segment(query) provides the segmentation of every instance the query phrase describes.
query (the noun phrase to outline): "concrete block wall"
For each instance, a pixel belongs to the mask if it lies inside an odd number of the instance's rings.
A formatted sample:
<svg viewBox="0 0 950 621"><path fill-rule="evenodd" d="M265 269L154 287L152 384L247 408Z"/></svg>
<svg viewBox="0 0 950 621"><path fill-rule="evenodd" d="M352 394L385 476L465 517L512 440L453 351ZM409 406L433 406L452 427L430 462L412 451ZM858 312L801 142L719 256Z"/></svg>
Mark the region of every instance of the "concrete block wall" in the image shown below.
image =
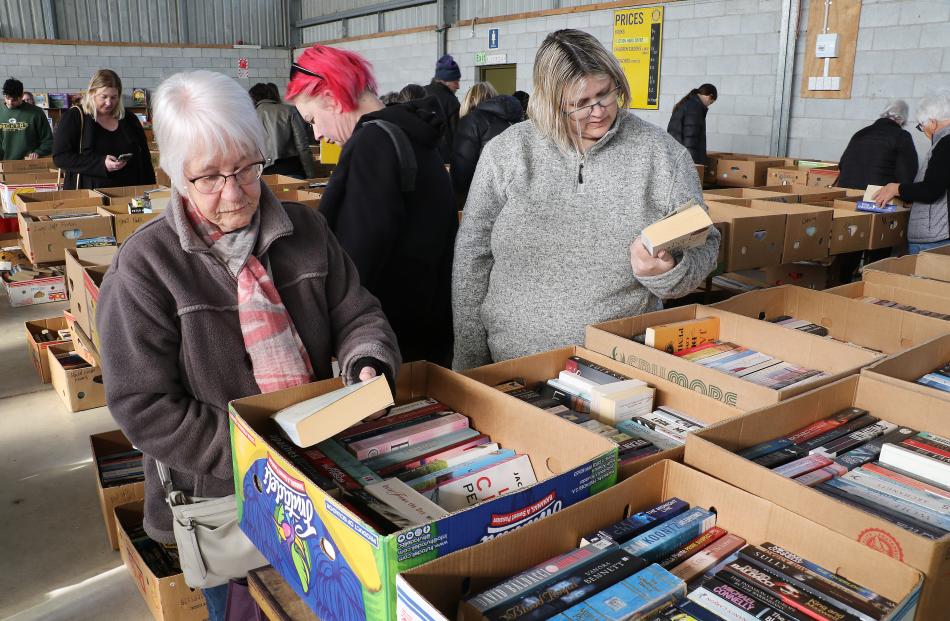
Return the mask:
<svg viewBox="0 0 950 621"><path fill-rule="evenodd" d="M93 72L103 68L113 69L122 78L124 94L128 96L133 88L146 88L153 91L166 77L178 72L193 69L209 69L229 75L248 88L256 82L274 82L283 90L288 80L290 52L283 48L257 49L150 47L16 43L0 43L0 76L20 79L27 90L34 92L73 92L85 89ZM238 58L247 58L249 63L249 78L238 79Z"/></svg>

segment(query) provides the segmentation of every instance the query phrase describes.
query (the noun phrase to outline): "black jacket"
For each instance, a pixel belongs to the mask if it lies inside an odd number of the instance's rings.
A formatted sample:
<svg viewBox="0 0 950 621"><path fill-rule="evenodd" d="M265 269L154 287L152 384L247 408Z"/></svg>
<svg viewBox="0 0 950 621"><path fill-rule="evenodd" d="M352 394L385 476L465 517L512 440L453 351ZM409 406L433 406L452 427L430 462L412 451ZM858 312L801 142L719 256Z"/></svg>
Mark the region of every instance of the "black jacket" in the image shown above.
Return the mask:
<svg viewBox="0 0 950 621"><path fill-rule="evenodd" d="M705 120L708 109L702 102L697 95L693 94L688 97L685 102L673 111L667 130L669 134L689 151L694 163L703 165L707 163L706 146L706 131Z"/></svg>
<svg viewBox="0 0 950 621"><path fill-rule="evenodd" d="M443 121L444 131L439 143L438 148L444 163L450 163L454 139L459 121L460 102L454 93L446 86L440 82L434 81L424 87L427 95L436 98L439 112Z"/></svg>
<svg viewBox="0 0 950 621"><path fill-rule="evenodd" d="M869 185L885 185L892 182L903 184L914 182L918 169L918 158L912 137L895 122L889 119L879 119L873 124L858 131L851 139L840 160L840 173L837 183L838 187L864 189Z"/></svg>
<svg viewBox="0 0 950 621"><path fill-rule="evenodd" d="M105 165L105 157L110 154L96 149L95 141L94 118L75 107L64 113L55 129L52 156L55 165L65 172L64 189L91 189L116 186L118 182L112 178ZM132 146L133 156L124 169L123 179L135 178L133 185L150 185L156 182L147 140L143 129L135 114L126 113L117 128ZM76 180L77 173L79 177L78 187Z"/></svg>
<svg viewBox="0 0 950 621"><path fill-rule="evenodd" d="M344 145L339 161L321 201L320 208L343 247L355 263L364 286L377 297L397 336L404 361L424 359L448 366L451 361L453 336L451 306L451 273L458 218L451 182L437 148L443 128L436 101L428 98L391 106L363 116L350 139ZM382 119L398 125L411 141L418 169L414 191L403 193L400 188L400 165L393 142L384 129L364 123L374 119Z"/></svg>
<svg viewBox="0 0 950 621"><path fill-rule="evenodd" d="M460 194L467 194L483 147L492 139L513 124L521 121L523 113L520 103L513 96L501 95L485 101L460 119L454 141L451 162L451 174L455 191Z"/></svg>

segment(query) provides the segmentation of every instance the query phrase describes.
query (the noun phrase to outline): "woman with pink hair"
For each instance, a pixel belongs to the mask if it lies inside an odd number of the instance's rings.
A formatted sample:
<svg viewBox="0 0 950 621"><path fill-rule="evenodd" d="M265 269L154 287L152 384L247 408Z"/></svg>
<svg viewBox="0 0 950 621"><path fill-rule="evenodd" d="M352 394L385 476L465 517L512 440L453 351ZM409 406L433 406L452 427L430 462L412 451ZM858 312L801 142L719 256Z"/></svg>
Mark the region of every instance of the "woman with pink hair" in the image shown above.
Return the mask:
<svg viewBox="0 0 950 621"><path fill-rule="evenodd" d="M404 361L425 359L448 366L452 355L451 274L457 215L453 187L437 147L444 128L436 101L431 97L385 107L377 95L377 85L368 62L354 52L316 45L306 49L292 66L285 98L296 106L306 122L312 124L316 136L343 145L340 161L321 200L321 212L356 266L364 286L377 297L396 334Z"/></svg>

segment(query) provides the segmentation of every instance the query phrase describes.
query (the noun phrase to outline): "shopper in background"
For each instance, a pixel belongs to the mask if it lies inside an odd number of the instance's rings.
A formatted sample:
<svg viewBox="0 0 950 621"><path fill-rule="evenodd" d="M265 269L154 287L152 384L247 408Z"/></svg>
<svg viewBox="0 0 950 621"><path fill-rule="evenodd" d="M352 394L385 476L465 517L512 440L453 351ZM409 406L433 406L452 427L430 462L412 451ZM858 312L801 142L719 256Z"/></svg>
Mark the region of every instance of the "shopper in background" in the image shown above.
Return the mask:
<svg viewBox="0 0 950 621"><path fill-rule="evenodd" d="M626 111L631 91L619 63L594 36L577 30L560 30L547 36L536 55L528 121L514 125L485 146L471 186L456 245L453 285L456 369L465 369L584 341L586 325L660 309L662 299L679 297L694 289L715 266L720 234L711 227L705 245L672 255L662 252L653 258L638 238L641 231L691 200L702 204L702 193L691 156L666 133Z"/></svg>
<svg viewBox="0 0 950 621"><path fill-rule="evenodd" d="M53 136L46 114L32 103L26 101L22 82L13 78L4 81L2 90L5 108L0 123L0 160L11 160L34 159L48 155L52 152Z"/></svg>
<svg viewBox="0 0 950 621"><path fill-rule="evenodd" d="M377 296L395 332L404 361L424 359L447 365L451 357L451 276L452 254L458 220L451 180L437 151L443 125L436 100L430 97L384 108L376 94L376 81L366 60L353 52L317 45L308 48L291 67L291 78L286 95L320 136L343 145L340 160L321 199L321 211L358 269L364 286Z"/></svg>
<svg viewBox="0 0 950 621"><path fill-rule="evenodd" d="M317 212L297 203L282 203L260 180L267 137L243 88L229 77L207 70L173 75L159 87L153 98L155 135L161 151L161 166L172 178L173 196L164 216L141 227L122 246L103 281L97 315L101 344L102 366L110 412L130 440L145 454L145 530L152 539L167 544L175 543L171 514L157 476L156 459L170 468L174 488L188 496L219 498L235 493L227 408L230 400L332 377L331 356L337 356L347 384L384 374L392 378L399 366L395 338L375 298L361 287L357 271ZM210 620L224 620L227 585L204 590Z"/></svg>
<svg viewBox="0 0 950 621"><path fill-rule="evenodd" d="M74 106L65 112L55 130L53 146L53 161L65 174L64 189L93 189L101 187L118 187L155 184L155 175L145 134L136 114L126 114L122 101L122 84L118 74L104 68L93 75L79 106Z"/></svg>
<svg viewBox="0 0 950 621"><path fill-rule="evenodd" d="M667 130L678 142L687 148L695 164L705 165L707 161L706 138L706 117L709 107L718 99L718 92L714 85L706 83L697 88L693 89L674 106Z"/></svg>
<svg viewBox="0 0 950 621"><path fill-rule="evenodd" d="M518 100L522 107L523 113L521 120L527 120L527 112L530 99L529 94L523 91L518 90L513 93L513 97L514 97Z"/></svg>
<svg viewBox="0 0 950 621"><path fill-rule="evenodd" d="M35 105L35 101L32 92L27 91L23 91L23 101L31 105Z"/></svg>
<svg viewBox="0 0 950 621"><path fill-rule="evenodd" d="M262 124L267 135L267 148L265 152L265 163L264 174L280 174L303 179L314 179L317 174L306 125L301 117L293 107L282 103L279 97L275 100L267 84L260 83L253 86L248 93L254 102L256 113Z"/></svg>
<svg viewBox="0 0 950 621"><path fill-rule="evenodd" d="M918 157L911 135L903 128L908 118L908 107L905 101L895 100L887 105L877 121L855 133L841 157L839 165L840 172L836 185L843 188L866 189L868 185L883 185L896 180L897 183L912 183L917 173L918 165Z"/></svg>
<svg viewBox="0 0 950 621"><path fill-rule="evenodd" d="M474 85L462 101L461 116L455 137L451 162L451 174L455 191L463 203L472 181L479 158L485 145L513 124L521 121L523 113L519 101L513 97L506 95L498 96L492 86L485 81Z"/></svg>
<svg viewBox="0 0 950 621"><path fill-rule="evenodd" d="M890 182L876 193L874 200L882 206L896 196L913 203L908 226L908 254L914 254L950 243L950 219L948 215L948 192L950 186L950 110L950 89L943 89L921 100L916 113L918 130L924 133L932 145L913 183L905 182Z"/></svg>
<svg viewBox="0 0 950 621"><path fill-rule="evenodd" d="M413 100L426 98L427 94L425 88L417 84L412 83L407 85L401 89L398 95L398 99L399 103L405 103Z"/></svg>
<svg viewBox="0 0 950 621"><path fill-rule="evenodd" d="M460 104L455 94L458 90L461 73L457 63L451 55L447 54L438 59L434 76L429 85L424 87L426 94L435 97L441 112L444 128L444 133L440 141L439 150L444 163L449 163L455 134L459 119Z"/></svg>

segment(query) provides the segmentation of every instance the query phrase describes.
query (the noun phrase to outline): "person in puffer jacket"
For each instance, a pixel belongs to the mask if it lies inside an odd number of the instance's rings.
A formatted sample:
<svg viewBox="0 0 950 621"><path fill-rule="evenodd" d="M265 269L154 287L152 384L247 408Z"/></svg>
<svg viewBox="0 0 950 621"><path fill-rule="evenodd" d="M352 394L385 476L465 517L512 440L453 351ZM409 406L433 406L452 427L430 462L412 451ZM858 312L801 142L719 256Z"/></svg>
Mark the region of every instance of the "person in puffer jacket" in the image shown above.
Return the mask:
<svg viewBox="0 0 950 621"><path fill-rule="evenodd" d="M468 192L482 151L486 144L513 124L520 122L522 118L522 108L520 102L510 95L500 95L484 101L460 119L455 138L451 162L451 172L453 184L457 194L464 197Z"/></svg>
<svg viewBox="0 0 950 621"><path fill-rule="evenodd" d="M709 107L718 99L718 92L715 86L707 83L693 89L675 105L667 129L668 133L688 150L695 164L707 165L706 117Z"/></svg>

